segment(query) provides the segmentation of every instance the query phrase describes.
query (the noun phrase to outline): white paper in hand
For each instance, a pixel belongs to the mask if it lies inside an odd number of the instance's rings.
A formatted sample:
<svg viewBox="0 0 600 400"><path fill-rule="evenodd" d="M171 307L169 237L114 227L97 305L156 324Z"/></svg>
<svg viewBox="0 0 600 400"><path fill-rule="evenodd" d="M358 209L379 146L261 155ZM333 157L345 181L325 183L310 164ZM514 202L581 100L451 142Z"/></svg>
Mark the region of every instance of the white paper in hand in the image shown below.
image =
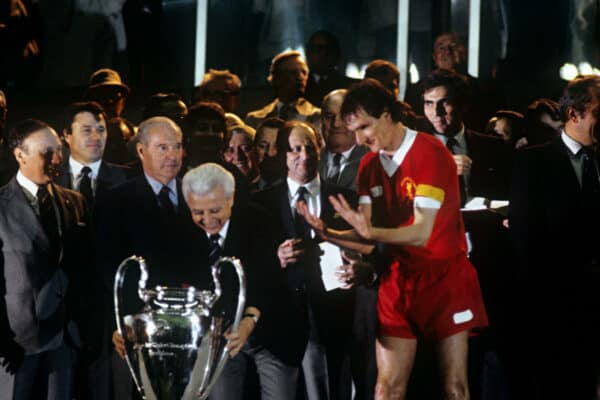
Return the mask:
<svg viewBox="0 0 600 400"><path fill-rule="evenodd" d="M323 283L326 290L330 291L341 287L342 285L335 273L338 267L344 264L341 254L341 249L337 246L327 242L321 242L319 245L322 251L320 262Z"/></svg>

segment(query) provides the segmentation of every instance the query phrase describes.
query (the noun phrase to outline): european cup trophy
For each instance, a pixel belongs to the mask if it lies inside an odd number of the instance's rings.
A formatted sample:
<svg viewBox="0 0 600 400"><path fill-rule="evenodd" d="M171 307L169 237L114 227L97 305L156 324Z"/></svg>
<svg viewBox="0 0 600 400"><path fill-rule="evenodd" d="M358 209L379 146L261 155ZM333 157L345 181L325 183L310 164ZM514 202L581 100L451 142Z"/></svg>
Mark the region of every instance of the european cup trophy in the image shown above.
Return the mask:
<svg viewBox="0 0 600 400"><path fill-rule="evenodd" d="M233 265L238 275L239 289L236 311L231 330L236 331L243 313L245 300L245 277L241 263L235 258L223 257L211 268L215 291L197 290L193 287L183 289L157 286L153 289L147 289L148 270L144 258L133 256L123 260L116 273L114 287L115 312L118 332L124 337L126 352L126 360L138 390L145 400L169 400L206 399L212 387L218 378L227 360L226 340L223 335L226 329L224 316L215 310L215 304L222 294L219 278L220 266L225 263ZM131 261L137 261L141 273L138 285L138 295L144 305L138 313L130 315L121 315L120 308L123 304L123 284L126 271Z"/></svg>

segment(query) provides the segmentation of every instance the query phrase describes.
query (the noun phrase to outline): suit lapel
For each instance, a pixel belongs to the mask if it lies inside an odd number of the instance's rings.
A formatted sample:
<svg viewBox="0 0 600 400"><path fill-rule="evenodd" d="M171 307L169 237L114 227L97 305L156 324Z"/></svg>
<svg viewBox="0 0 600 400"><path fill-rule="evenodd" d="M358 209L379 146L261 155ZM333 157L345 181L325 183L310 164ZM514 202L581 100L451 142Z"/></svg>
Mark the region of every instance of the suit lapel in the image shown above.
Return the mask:
<svg viewBox="0 0 600 400"><path fill-rule="evenodd" d="M282 207L279 207L281 215L279 220L283 221L283 226L286 237L290 238L295 237L296 233L294 222L294 214L291 209L288 196L289 188L286 181L281 185L281 189L277 195L280 203Z"/></svg>
<svg viewBox="0 0 600 400"><path fill-rule="evenodd" d="M581 186L578 179L570 159L569 153L570 151L566 146L560 137L557 138L552 141L552 147L557 155L557 162L553 164L556 171L556 177L558 177L564 182L560 183L557 182L556 187L560 187L571 192L574 196L579 197L581 193Z"/></svg>
<svg viewBox="0 0 600 400"><path fill-rule="evenodd" d="M23 192L23 190L14 177L8 185L9 189L7 193L6 204L6 208L14 216L16 221L21 225L23 230L31 240L33 242L39 244L42 249L46 250L50 248L50 242L43 229L40 221Z"/></svg>

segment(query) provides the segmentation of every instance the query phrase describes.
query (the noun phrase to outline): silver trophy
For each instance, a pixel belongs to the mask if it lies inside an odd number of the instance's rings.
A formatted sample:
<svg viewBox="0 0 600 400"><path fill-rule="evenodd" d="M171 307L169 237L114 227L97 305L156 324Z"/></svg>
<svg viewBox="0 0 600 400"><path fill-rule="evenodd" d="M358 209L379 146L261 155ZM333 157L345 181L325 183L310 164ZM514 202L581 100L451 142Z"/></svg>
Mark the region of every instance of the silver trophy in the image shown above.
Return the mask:
<svg viewBox="0 0 600 400"><path fill-rule="evenodd" d="M241 263L235 258L223 257L211 268L215 288L214 292L197 290L193 287L185 288L172 288L158 286L154 289L146 289L148 272L145 261L142 257L131 256L123 261L116 272L114 287L114 297L117 328L125 341L127 363L138 390L145 400L172 400L205 399L219 376L228 358L227 342L223 335L226 328L223 316L212 309L221 295L221 285L219 279L220 265L225 262L233 265L237 273L239 282L239 292L235 317L231 328L232 332L236 332L244 309L245 297L245 277ZM126 271L131 261L137 261L141 273L138 285L138 296L145 304L138 314L121 316L119 308L123 303L122 289Z"/></svg>

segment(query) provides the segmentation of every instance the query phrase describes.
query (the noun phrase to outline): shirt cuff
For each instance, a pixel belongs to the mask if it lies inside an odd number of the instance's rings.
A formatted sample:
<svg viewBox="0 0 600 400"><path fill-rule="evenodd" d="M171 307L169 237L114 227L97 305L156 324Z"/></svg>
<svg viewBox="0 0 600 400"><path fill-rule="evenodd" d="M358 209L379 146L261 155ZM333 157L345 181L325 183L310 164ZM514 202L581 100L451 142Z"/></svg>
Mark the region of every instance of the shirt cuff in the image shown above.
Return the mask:
<svg viewBox="0 0 600 400"><path fill-rule="evenodd" d="M358 204L372 204L372 201L370 196L360 196L358 202Z"/></svg>
<svg viewBox="0 0 600 400"><path fill-rule="evenodd" d="M414 199L414 207L425 208L436 209L440 209L441 207L441 202L428 197L418 196L417 195Z"/></svg>

